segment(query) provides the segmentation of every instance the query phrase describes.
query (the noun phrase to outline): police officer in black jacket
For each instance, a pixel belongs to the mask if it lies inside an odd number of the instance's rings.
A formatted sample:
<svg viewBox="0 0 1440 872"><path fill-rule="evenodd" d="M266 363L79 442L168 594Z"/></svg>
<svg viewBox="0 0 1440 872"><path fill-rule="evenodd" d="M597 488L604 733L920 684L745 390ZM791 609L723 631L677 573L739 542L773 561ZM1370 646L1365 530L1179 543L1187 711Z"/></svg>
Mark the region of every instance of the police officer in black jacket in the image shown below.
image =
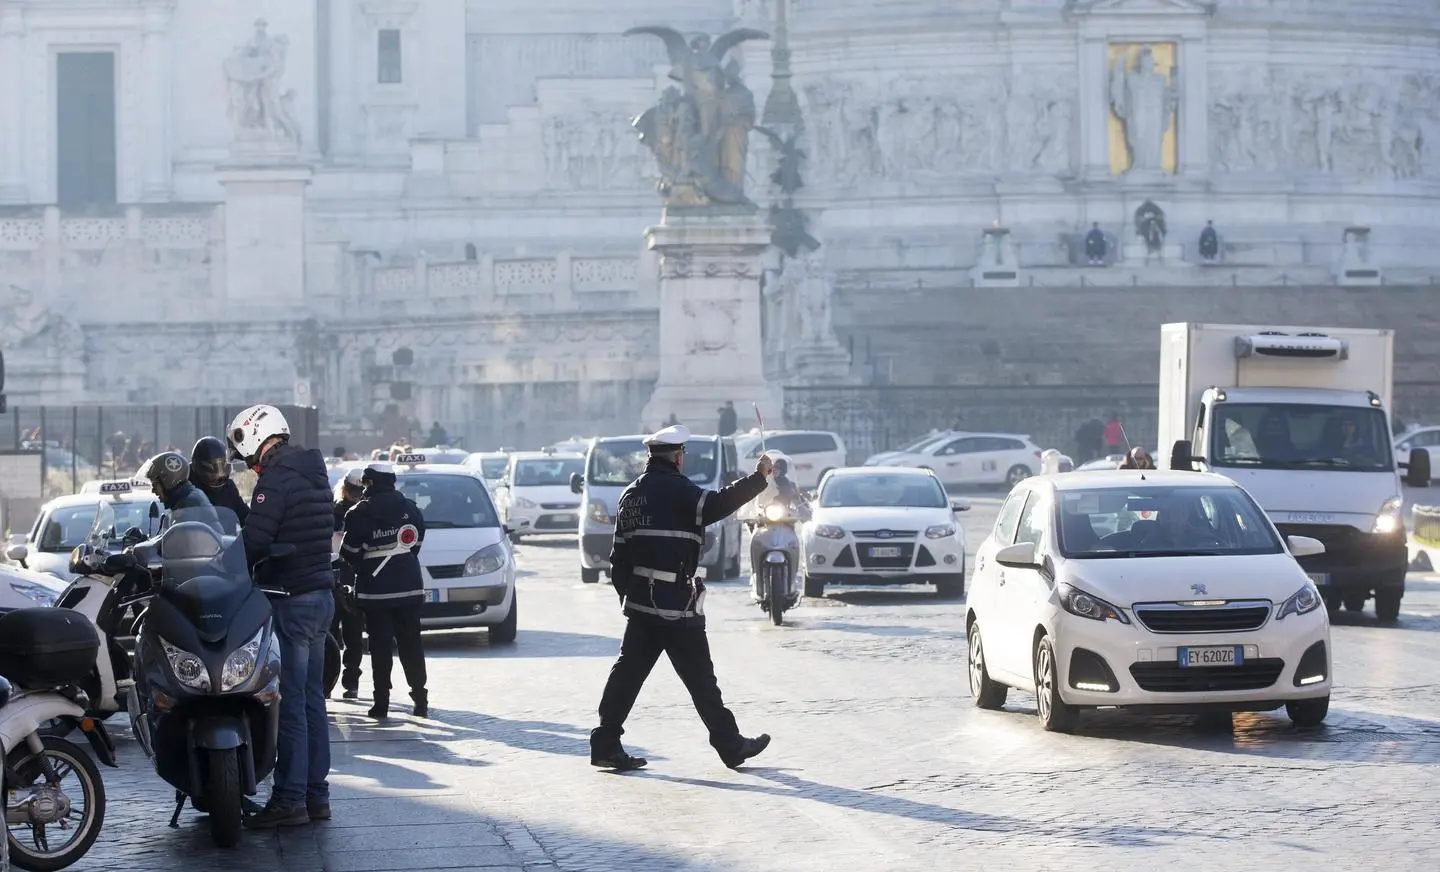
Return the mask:
<svg viewBox="0 0 1440 872"><path fill-rule="evenodd" d="M413 715L422 718L428 717L427 673L421 636L420 613L423 597L423 582L418 555L426 531L419 507L396 489L397 475L389 462L373 462L363 472L364 498L347 513L340 556L356 572L356 597L364 614L370 645L375 701L368 714L378 720L388 717L392 667L392 645L397 649L413 702Z"/></svg>
<svg viewBox="0 0 1440 872"><path fill-rule="evenodd" d="M191 483L204 492L212 505L229 510L234 513L239 524L243 526L250 510L231 477L231 464L228 450L222 441L214 437L203 437L195 443L191 453L189 477ZM239 533L238 529L227 531L233 534Z"/></svg>
<svg viewBox="0 0 1440 872"><path fill-rule="evenodd" d="M364 619L355 597L355 572L343 563L336 567L337 582L334 591L336 616L330 633L343 643L343 670L341 678L344 699L357 699L364 655ZM334 509L335 552L340 552L340 540L344 533L346 514L363 498L362 469L355 468L348 471L337 487Z"/></svg>
<svg viewBox="0 0 1440 872"><path fill-rule="evenodd" d="M761 456L754 474L718 491L705 491L683 474L684 452L691 433L682 424L664 428L645 440L650 455L645 472L620 496L611 558L612 582L621 598L627 623L619 658L613 666L599 706L600 726L591 732L591 765L625 772L645 766L647 760L629 755L620 744L623 727L643 684L662 652L668 655L708 730L711 744L727 767L735 768L762 752L770 742L768 734L748 739L741 734L733 714L725 707L714 671L705 630L703 603L706 588L696 574L706 527L729 516L762 493L774 464L768 456Z"/></svg>

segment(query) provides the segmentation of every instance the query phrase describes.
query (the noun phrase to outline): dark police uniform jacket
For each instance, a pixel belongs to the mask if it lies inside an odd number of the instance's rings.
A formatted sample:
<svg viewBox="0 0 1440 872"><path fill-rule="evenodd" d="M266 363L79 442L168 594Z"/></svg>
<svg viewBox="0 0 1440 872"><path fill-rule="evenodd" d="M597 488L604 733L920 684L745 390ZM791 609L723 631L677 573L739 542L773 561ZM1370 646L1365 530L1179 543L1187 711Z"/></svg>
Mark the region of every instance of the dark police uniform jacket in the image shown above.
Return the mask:
<svg viewBox="0 0 1440 872"><path fill-rule="evenodd" d="M253 564L267 557L271 543L294 545L296 550L291 556L267 560L265 583L281 586L292 595L331 590L335 581L331 563L333 539L332 492L323 455L316 449L305 449L291 443L283 443L271 449L262 464L243 532L248 561Z"/></svg>
<svg viewBox="0 0 1440 872"><path fill-rule="evenodd" d="M423 580L418 555L426 533L423 517L417 506L396 489L377 491L372 487L370 494L352 507L345 516L344 533L340 553L342 560L356 572L356 598L362 605L401 604L423 596ZM402 541L402 529L415 527L415 538L412 545Z"/></svg>
<svg viewBox="0 0 1440 872"><path fill-rule="evenodd" d="M716 492L700 488L669 461L651 457L644 472L619 498L613 549L610 557L612 582L623 601L627 618L669 625L703 628L705 624L703 608L704 584L696 576L706 526L726 518L759 495L766 488L766 478L756 473Z"/></svg>

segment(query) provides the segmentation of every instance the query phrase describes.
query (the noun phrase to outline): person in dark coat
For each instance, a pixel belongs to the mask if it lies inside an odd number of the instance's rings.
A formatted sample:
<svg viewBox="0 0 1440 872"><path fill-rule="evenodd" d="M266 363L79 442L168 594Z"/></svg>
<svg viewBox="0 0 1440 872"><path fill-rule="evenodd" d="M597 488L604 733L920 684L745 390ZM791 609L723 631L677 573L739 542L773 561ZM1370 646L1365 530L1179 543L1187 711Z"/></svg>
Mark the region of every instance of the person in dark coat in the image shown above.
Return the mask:
<svg viewBox="0 0 1440 872"><path fill-rule="evenodd" d="M682 425L661 430L644 440L650 457L645 471L619 498L611 557L612 579L627 620L619 657L612 668L599 707L600 725L591 732L591 765L623 772L640 768L648 761L628 754L620 743L624 724L647 677L662 653L667 654L708 730L710 743L727 767L736 768L768 747L769 735L747 738L740 733L734 716L724 704L710 656L703 606L705 586L696 574L705 527L729 516L763 492L774 464L767 454L758 460L755 473L715 492L704 490L683 474L684 452L691 433Z"/></svg>
<svg viewBox="0 0 1440 872"><path fill-rule="evenodd" d="M153 491L168 511L185 513L187 520L219 521L211 502L201 490L190 482L188 461L179 452L162 452L147 460L135 476L149 481Z"/></svg>
<svg viewBox="0 0 1440 872"><path fill-rule="evenodd" d="M1218 235L1213 226L1213 222L1207 220L1205 228L1201 231L1199 239L1199 251L1204 261L1213 263L1219 254Z"/></svg>
<svg viewBox="0 0 1440 872"><path fill-rule="evenodd" d="M214 437L204 437L196 442L191 452L189 481L205 493L212 505L232 511L242 528L250 509L241 496L237 486L231 478L231 467L228 449L222 441ZM238 535L239 529L226 531Z"/></svg>
<svg viewBox="0 0 1440 872"><path fill-rule="evenodd" d="M1084 245L1088 264L1092 266L1104 265L1108 248L1108 241L1104 233L1096 221L1086 236Z"/></svg>
<svg viewBox="0 0 1440 872"><path fill-rule="evenodd" d="M306 449L290 441L290 429L282 413L273 406L257 405L244 410L230 425L228 436L235 454L259 474L242 537L250 565L264 560L265 585L284 589L288 595L272 601L275 631L281 646L280 724L273 792L265 808L244 822L252 830L294 826L331 818L329 795L330 743L324 684L326 642L334 614L332 556L333 510L327 467L319 449ZM287 556L271 558L271 545L286 545L293 549Z"/></svg>
<svg viewBox="0 0 1440 872"><path fill-rule="evenodd" d="M1105 424L1098 418L1092 417L1078 428L1075 435L1077 446L1077 458L1080 464L1103 457L1105 445Z"/></svg>
<svg viewBox="0 0 1440 872"><path fill-rule="evenodd" d="M385 719L388 713L394 650L398 650L401 665L411 690L414 716L428 718L427 674L421 635L420 612L423 600L423 579L418 555L425 536L424 518L416 505L396 489L397 476L390 462L371 463L363 472L364 498L346 514L340 556L356 572L356 597L364 613L369 636L375 701L369 712L371 718Z"/></svg>
<svg viewBox="0 0 1440 872"><path fill-rule="evenodd" d="M337 583L333 590L336 608L336 616L330 633L343 645L341 685L344 699L357 699L364 655L364 615L355 598L355 572L342 562L337 567ZM339 553L343 538L345 515L363 498L362 469L350 469L336 488L334 508L334 552Z"/></svg>
<svg viewBox="0 0 1440 872"><path fill-rule="evenodd" d="M719 416L717 435L724 437L733 435L738 430L738 417L732 401L726 401L725 405L718 410ZM672 424L667 426L676 426Z"/></svg>

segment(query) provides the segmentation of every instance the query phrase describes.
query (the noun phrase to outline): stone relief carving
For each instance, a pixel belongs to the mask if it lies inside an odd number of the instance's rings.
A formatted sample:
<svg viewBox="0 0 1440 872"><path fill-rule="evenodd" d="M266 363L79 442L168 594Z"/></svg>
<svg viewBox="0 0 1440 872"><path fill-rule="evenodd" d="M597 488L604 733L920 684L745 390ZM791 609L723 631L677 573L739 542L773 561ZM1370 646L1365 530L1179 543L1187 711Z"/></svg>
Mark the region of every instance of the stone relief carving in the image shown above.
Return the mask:
<svg viewBox="0 0 1440 872"><path fill-rule="evenodd" d="M294 111L295 92L291 89L281 93L279 82L285 71L289 41L286 36L270 37L267 22L262 18L255 22L253 35L247 43L239 47L224 61L223 69L229 83L230 96L229 115L236 129L236 140L255 140L287 143L298 148L302 136Z"/></svg>
<svg viewBox="0 0 1440 872"><path fill-rule="evenodd" d="M684 300L682 308L694 330L687 343L687 352L691 354L714 353L738 348L736 334L740 302L733 300Z"/></svg>
<svg viewBox="0 0 1440 872"><path fill-rule="evenodd" d="M559 190L592 190L633 189L642 184L646 176L646 157L638 140L624 131L628 113L623 110L606 111L598 110L581 114L545 118L540 127L548 187Z"/></svg>
<svg viewBox="0 0 1440 872"><path fill-rule="evenodd" d="M666 255L661 258L661 277L669 279L680 279L702 276L706 277L749 278L755 275L752 265L745 261L721 261L709 260L699 261L675 255Z"/></svg>
<svg viewBox="0 0 1440 872"><path fill-rule="evenodd" d="M53 311L37 300L29 290L14 285L9 285L0 292L0 337L9 348L42 350L62 359L75 359L84 353L84 334L80 327L66 316Z"/></svg>
<svg viewBox="0 0 1440 872"><path fill-rule="evenodd" d="M1158 71L1152 49L1146 45L1141 51L1132 69L1125 55L1116 59L1111 69L1109 96L1111 108L1122 123L1131 159L1129 172L1164 172L1164 138L1178 104L1177 78L1178 67L1168 76Z"/></svg>
<svg viewBox="0 0 1440 872"><path fill-rule="evenodd" d="M1212 86L1210 160L1221 171L1279 171L1296 169L1348 177L1386 176L1399 179L1440 176L1440 74L1357 68L1311 67L1273 67L1261 78L1222 74Z"/></svg>
<svg viewBox="0 0 1440 872"><path fill-rule="evenodd" d="M832 310L833 277L826 268L824 255L817 249L795 258L788 258L779 277L781 346L834 346L838 344L834 333Z"/></svg>

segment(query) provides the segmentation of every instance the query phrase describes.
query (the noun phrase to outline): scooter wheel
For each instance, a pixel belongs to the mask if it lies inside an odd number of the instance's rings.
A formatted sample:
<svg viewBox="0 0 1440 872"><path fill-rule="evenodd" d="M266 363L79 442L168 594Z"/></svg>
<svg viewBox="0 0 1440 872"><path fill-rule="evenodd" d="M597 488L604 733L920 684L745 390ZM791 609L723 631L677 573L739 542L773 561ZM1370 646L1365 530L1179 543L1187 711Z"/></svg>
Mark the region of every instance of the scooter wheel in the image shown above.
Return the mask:
<svg viewBox="0 0 1440 872"><path fill-rule="evenodd" d="M105 788L98 766L86 751L62 738L47 736L42 738L44 753L52 768L66 772L68 776L55 785L47 785L39 757L30 753L28 747L20 745L9 754L7 762L15 776L12 782L7 776L6 789L24 792L31 790L57 790L63 792L72 809L83 805L83 815L68 831L60 831L43 821L32 823L25 821L9 824L7 837L11 862L15 867L36 872L57 872L78 862L88 851L98 836L104 821L106 801ZM43 827L45 846L43 850L32 836L36 827ZM56 837L66 832L70 835L67 840ZM78 782L78 792L71 782L71 777Z"/></svg>

